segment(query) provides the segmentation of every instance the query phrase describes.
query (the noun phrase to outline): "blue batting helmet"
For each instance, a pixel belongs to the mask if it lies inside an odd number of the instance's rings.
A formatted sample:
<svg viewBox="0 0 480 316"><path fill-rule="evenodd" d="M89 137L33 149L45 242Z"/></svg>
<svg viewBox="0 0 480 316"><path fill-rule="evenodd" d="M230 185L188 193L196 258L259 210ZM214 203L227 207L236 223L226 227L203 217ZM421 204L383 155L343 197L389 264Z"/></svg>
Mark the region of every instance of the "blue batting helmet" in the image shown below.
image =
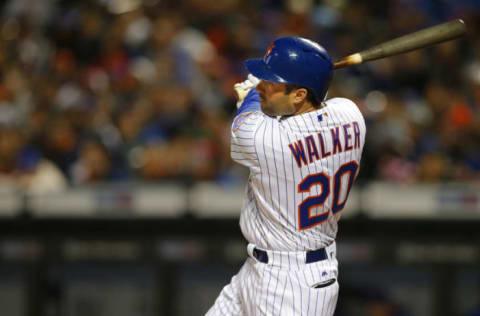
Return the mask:
<svg viewBox="0 0 480 316"><path fill-rule="evenodd" d="M323 101L327 93L328 87L333 75L333 64L329 55L325 49L317 43L310 40L298 37L284 37L276 40L269 46L263 59L250 59L245 61L245 65L249 72L258 78L263 80L281 83L300 85L311 89L314 93L316 98L319 102Z"/></svg>

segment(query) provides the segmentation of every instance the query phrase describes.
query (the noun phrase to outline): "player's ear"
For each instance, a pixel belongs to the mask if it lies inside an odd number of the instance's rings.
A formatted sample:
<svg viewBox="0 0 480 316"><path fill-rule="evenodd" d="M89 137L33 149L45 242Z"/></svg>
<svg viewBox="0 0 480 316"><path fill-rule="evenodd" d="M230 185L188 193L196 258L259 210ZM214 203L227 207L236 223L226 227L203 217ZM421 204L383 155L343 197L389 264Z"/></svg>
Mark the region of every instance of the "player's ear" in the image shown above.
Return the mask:
<svg viewBox="0 0 480 316"><path fill-rule="evenodd" d="M303 88L298 88L293 91L294 95L294 103L300 103L307 99L308 92L307 89Z"/></svg>

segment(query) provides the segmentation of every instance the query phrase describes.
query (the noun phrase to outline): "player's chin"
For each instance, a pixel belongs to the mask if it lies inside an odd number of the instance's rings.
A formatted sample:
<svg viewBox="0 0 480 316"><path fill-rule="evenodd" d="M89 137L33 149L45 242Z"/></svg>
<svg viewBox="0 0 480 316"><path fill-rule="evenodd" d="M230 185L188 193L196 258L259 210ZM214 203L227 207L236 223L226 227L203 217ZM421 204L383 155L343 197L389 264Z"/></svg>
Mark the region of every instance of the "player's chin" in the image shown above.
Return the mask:
<svg viewBox="0 0 480 316"><path fill-rule="evenodd" d="M274 112L262 99L261 102L261 109L264 114L271 116L275 116Z"/></svg>

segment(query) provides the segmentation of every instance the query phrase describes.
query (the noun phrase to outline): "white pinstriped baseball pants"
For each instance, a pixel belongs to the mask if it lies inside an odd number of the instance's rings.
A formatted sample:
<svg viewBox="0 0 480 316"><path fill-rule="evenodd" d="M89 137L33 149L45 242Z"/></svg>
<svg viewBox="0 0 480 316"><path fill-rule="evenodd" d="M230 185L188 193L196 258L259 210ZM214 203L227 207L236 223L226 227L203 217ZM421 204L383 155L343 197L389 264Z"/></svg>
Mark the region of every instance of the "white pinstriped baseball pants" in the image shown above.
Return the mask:
<svg viewBox="0 0 480 316"><path fill-rule="evenodd" d="M338 274L338 263L336 259L336 247L334 243L326 248L328 256L327 260L319 261L312 263L305 263L306 252L290 252L268 251L268 263L259 262L253 255L254 245L249 244L247 249L249 256L239 272L232 278L231 283L224 287L211 309L207 312L206 316L228 315L269 316L294 316L298 315L313 316L332 316L336 306L339 289L337 280Z"/></svg>

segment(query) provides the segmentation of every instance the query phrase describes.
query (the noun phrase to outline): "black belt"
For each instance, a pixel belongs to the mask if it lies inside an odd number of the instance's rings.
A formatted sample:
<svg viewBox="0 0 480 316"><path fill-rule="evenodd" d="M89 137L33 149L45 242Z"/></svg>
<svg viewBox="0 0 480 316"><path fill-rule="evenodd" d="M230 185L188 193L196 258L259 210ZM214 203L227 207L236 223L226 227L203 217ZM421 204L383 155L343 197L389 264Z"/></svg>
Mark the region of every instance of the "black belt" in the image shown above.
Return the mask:
<svg viewBox="0 0 480 316"><path fill-rule="evenodd" d="M324 247L320 249L309 251L308 252L307 250L305 263L311 263L320 261L328 259L328 256L326 251ZM254 248L253 252L253 256L259 261L264 263L268 263L268 255L266 251L256 248Z"/></svg>

